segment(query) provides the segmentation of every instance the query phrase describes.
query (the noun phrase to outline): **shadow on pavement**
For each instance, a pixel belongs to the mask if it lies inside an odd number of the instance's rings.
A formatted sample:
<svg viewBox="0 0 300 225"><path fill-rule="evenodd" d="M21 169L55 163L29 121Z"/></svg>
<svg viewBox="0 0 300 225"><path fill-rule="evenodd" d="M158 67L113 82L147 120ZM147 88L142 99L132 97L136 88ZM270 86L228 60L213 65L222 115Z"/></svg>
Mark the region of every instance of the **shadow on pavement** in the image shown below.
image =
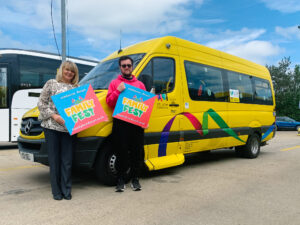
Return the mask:
<svg viewBox="0 0 300 225"><path fill-rule="evenodd" d="M0 150L5 150L14 149L18 148L18 147L17 143L5 142L0 142Z"/></svg>

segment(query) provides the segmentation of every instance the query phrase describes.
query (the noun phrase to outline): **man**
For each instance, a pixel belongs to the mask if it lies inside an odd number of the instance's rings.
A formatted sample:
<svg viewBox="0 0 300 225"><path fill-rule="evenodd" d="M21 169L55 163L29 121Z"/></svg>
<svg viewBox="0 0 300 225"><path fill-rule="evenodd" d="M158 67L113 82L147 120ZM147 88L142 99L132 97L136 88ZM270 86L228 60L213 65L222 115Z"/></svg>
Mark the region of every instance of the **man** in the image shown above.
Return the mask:
<svg viewBox="0 0 300 225"><path fill-rule="evenodd" d="M131 186L133 190L137 191L141 190L141 186L138 178L140 169L140 165L143 160L144 150L144 129L140 127L130 123L114 118L113 117L112 139L113 149L117 157L116 166L118 179L116 188L116 192L123 192L125 189L125 174L129 167L131 168L132 172L132 179ZM126 56L122 56L119 60L119 65L121 73L117 78L111 82L108 89L108 93L106 99L107 104L114 109L118 98L120 93L126 89L124 83L134 86L141 89L146 90L144 84L140 81L132 74L133 66L133 61L130 57Z"/></svg>

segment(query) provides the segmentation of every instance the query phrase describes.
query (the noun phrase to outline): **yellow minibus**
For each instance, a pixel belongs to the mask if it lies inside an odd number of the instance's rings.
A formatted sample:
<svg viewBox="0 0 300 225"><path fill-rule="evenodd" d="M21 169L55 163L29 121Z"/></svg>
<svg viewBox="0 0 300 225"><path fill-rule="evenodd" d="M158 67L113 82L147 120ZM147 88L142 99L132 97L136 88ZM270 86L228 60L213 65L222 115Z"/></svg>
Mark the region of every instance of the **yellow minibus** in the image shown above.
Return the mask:
<svg viewBox="0 0 300 225"><path fill-rule="evenodd" d="M186 154L217 149L234 147L237 155L248 158L256 158L260 152L260 148L275 135L275 98L270 74L265 67L220 51L178 38L168 36L139 43L125 48L115 52L106 58L81 80L80 84L91 84L98 98L109 118L109 121L100 123L79 133L77 147L74 153L74 166L89 170L94 169L98 178L105 184L113 185L116 181L115 155L111 148L112 111L106 104L105 100L109 84L119 73L118 58L128 54L134 61L134 74L144 83L148 91L152 90L157 95L148 127L145 131L144 147L145 155L144 160L147 170L158 170L183 164ZM24 114L18 144L21 157L27 159L47 165L48 161L43 132L37 119L39 114L38 109L35 108ZM130 167L127 174L130 175Z"/></svg>

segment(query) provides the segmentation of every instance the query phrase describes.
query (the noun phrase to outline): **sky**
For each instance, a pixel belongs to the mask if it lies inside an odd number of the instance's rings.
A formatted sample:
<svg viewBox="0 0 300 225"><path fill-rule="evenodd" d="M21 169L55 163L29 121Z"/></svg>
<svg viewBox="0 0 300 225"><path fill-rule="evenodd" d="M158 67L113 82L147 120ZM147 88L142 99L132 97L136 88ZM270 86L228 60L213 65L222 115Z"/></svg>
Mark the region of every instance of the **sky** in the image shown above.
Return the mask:
<svg viewBox="0 0 300 225"><path fill-rule="evenodd" d="M158 0L112 0L108 1L94 0L66 0L67 12L67 55L89 59L100 60L119 49L121 40L122 48L143 41L164 36L174 36L191 41L229 53L255 62L262 65L276 65L285 57L290 57L293 66L300 63L300 28L300 0L294 0ZM34 50L58 53L55 42L51 16L51 0L0 0L0 48L16 48L30 50ZM52 15L55 33L60 53L61 51L61 12L60 8L61 0L52 0Z"/></svg>

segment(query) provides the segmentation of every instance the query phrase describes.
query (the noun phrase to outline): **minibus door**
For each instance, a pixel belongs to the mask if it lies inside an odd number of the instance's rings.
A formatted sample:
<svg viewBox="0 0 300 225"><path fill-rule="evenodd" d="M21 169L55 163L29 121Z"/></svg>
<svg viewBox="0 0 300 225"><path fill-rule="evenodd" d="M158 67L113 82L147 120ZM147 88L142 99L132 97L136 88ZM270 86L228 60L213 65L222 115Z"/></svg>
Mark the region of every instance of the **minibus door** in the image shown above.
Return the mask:
<svg viewBox="0 0 300 225"><path fill-rule="evenodd" d="M151 169L159 169L181 164L183 163L182 158L178 159L177 155L179 151L179 140L180 136L179 123L179 116L183 109L182 105L181 82L178 74L180 74L178 64L177 66L178 56L161 55L151 55L145 66L139 76L138 79L144 82L147 90L155 93L157 98L155 101L148 128L145 133L145 144L147 145L145 158L151 161L154 168Z"/></svg>
<svg viewBox="0 0 300 225"><path fill-rule="evenodd" d="M226 147L227 145L227 134L224 130L228 127L226 125L228 118L226 96L223 86L223 81L222 72L220 69L194 62L184 61L184 67L186 76L183 77L182 87L183 85L184 111L181 126L182 133L181 146L183 153L189 153L209 150Z"/></svg>

